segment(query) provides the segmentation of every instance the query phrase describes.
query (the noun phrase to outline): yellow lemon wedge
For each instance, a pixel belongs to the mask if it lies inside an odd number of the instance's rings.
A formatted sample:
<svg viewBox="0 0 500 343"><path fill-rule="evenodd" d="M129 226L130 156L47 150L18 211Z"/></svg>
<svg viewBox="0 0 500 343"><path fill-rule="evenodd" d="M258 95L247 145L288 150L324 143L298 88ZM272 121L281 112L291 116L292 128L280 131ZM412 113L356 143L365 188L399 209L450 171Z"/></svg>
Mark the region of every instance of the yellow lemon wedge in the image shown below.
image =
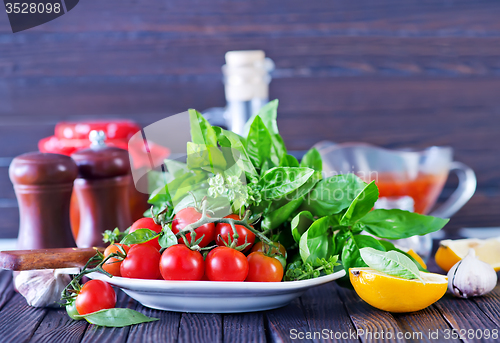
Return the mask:
<svg viewBox="0 0 500 343"><path fill-rule="evenodd" d="M350 268L349 273L350 281L359 297L372 306L385 311L400 313L418 311L427 307L439 300L446 292L448 285L447 277L439 274L419 272L424 283L418 279L410 280L389 275L375 270L371 268Z"/></svg>
<svg viewBox="0 0 500 343"><path fill-rule="evenodd" d="M420 256L416 252L411 249L410 249L407 251L408 255L412 256L423 268L427 269L427 265L426 264Z"/></svg>
<svg viewBox="0 0 500 343"><path fill-rule="evenodd" d="M440 245L435 255L435 260L438 266L447 272L451 269L451 267L465 257L471 248L475 250L477 258L491 265L496 271L500 271L500 238L493 238L484 240L480 239L476 239L447 240L440 241Z"/></svg>

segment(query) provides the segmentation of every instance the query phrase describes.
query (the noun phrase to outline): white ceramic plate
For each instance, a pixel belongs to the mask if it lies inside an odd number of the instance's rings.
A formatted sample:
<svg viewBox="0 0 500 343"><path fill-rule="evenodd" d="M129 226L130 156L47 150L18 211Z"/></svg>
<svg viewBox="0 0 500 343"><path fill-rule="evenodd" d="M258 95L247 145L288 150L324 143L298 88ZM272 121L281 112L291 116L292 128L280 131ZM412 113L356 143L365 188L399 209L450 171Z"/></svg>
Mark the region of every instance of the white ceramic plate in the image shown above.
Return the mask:
<svg viewBox="0 0 500 343"><path fill-rule="evenodd" d="M288 282L223 282L201 281L175 281L134 279L118 277L111 278L99 273L91 273L87 275L89 278L102 280L120 288L131 297L147 307L164 310L183 312L210 313L234 313L267 310L284 306L288 304L294 299L301 296L308 289L341 278L346 274L343 269L332 274L312 279Z"/></svg>

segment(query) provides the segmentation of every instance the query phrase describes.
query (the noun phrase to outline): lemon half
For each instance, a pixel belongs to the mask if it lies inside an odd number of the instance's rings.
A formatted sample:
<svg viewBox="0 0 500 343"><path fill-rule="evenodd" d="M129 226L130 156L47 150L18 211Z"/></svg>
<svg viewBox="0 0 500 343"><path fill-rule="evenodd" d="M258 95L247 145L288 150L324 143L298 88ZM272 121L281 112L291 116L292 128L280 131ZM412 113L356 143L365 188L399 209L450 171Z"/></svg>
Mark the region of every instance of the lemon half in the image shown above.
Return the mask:
<svg viewBox="0 0 500 343"><path fill-rule="evenodd" d="M444 240L440 242L440 245L436 253L435 258L437 265L447 272L451 269L451 267L465 257L471 248L475 250L476 256L479 259L491 265L496 271L500 271L500 238L493 238L484 240L478 239Z"/></svg>
<svg viewBox="0 0 500 343"><path fill-rule="evenodd" d="M446 276L437 274L420 272L421 277L425 283L423 283L419 280L410 280L392 276L375 270L370 268L350 268L349 273L350 280L358 296L369 304L379 309L391 312L412 312L421 310L429 306L441 298L446 292L448 285L448 280Z"/></svg>

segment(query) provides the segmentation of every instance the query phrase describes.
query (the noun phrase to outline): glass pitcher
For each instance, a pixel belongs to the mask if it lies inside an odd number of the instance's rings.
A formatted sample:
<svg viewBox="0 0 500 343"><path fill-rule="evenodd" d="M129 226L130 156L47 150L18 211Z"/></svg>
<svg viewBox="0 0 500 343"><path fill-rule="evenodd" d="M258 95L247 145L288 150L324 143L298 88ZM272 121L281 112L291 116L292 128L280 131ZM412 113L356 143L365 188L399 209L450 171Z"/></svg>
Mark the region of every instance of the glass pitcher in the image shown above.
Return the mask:
<svg viewBox="0 0 500 343"><path fill-rule="evenodd" d="M449 147L430 147L421 151L403 150L391 150L363 143L351 143L335 144L326 140L315 145L323 159L323 171L327 177L338 174L353 173L368 182L375 181L379 189L379 198L374 208L399 209L408 210L423 214L428 214L443 218L449 218L459 210L471 198L475 191L477 182L474 171L463 163L453 161L453 149ZM418 236L398 241L398 245L415 251L423 255L424 259L429 255L432 243L431 238L429 235L422 237ZM432 211L448 177L449 171L453 171L457 174L459 181L458 187L446 201L439 207Z"/></svg>

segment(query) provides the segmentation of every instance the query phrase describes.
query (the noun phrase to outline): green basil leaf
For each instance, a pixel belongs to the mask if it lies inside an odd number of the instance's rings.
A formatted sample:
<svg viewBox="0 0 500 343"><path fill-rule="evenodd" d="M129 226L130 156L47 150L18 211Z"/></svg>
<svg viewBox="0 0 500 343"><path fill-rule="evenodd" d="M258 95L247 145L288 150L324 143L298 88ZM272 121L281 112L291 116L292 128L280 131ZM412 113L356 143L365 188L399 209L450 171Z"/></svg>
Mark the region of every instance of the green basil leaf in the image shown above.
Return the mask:
<svg viewBox="0 0 500 343"><path fill-rule="evenodd" d="M134 244L138 244L146 242L158 237L158 234L154 231L146 228L142 228L126 235L120 242L122 244L129 245Z"/></svg>
<svg viewBox="0 0 500 343"><path fill-rule="evenodd" d="M179 177L185 173L188 173L189 171L187 164L185 163L174 160L169 159L165 159L164 162L165 165L169 174L173 176L174 178Z"/></svg>
<svg viewBox="0 0 500 343"><path fill-rule="evenodd" d="M347 233L347 238L344 244L341 260L345 270L348 274L349 268L362 267L367 267L367 265L361 257L360 253L360 249L367 247L371 247L377 250L385 251L385 248L381 245L379 241L374 238L370 236L364 235L353 235L349 230Z"/></svg>
<svg viewBox="0 0 500 343"><path fill-rule="evenodd" d="M271 135L278 134L277 117L277 110L279 102L276 98L275 100L271 101L262 107L257 114L254 114L248 121L245 125L243 131L247 133L250 131L250 127L256 117L259 116L262 120Z"/></svg>
<svg viewBox="0 0 500 343"><path fill-rule="evenodd" d="M292 235L294 239L298 244L302 235L311 225L314 221L314 218L312 214L308 211L302 211L296 215L292 220L291 225L291 229Z"/></svg>
<svg viewBox="0 0 500 343"><path fill-rule="evenodd" d="M224 171L227 167L227 163L225 159L223 154L219 148L215 146L209 146L202 144L196 144L188 141L187 146L187 164L190 169L201 169L214 174L220 173Z"/></svg>
<svg viewBox="0 0 500 343"><path fill-rule="evenodd" d="M285 196L291 193L307 182L314 172L311 168L299 168L277 167L269 170L264 174L259 182L261 189L262 198L266 200L274 200Z"/></svg>
<svg viewBox="0 0 500 343"><path fill-rule="evenodd" d="M287 151L286 147L282 138L279 134L274 134L273 136L272 134L272 139L273 143L271 151L271 158L272 162L276 165L279 165L281 161L287 153Z"/></svg>
<svg viewBox="0 0 500 343"><path fill-rule="evenodd" d="M123 327L131 325L156 321L160 318L154 318L148 317L141 313L131 309L127 308L114 308L102 310L85 315L80 315L76 317L85 318L89 323L94 324L99 326L110 327Z"/></svg>
<svg viewBox="0 0 500 343"><path fill-rule="evenodd" d="M301 209L308 210L316 216L324 216L336 214L349 207L352 202L361 191L368 185L358 177L353 174L347 174L343 175L338 175L324 179L318 182L306 198L304 202L305 206Z"/></svg>
<svg viewBox="0 0 500 343"><path fill-rule="evenodd" d="M311 148L303 157L300 164L301 167L308 167L315 170L315 175L318 180L322 178L322 159L320 154L317 150L316 148Z"/></svg>
<svg viewBox="0 0 500 343"><path fill-rule="evenodd" d="M418 279L422 281L418 268L414 262L405 255L393 250L388 252L383 252L368 247L360 249L361 256L365 263L371 268L390 275L407 279Z"/></svg>
<svg viewBox="0 0 500 343"><path fill-rule="evenodd" d="M350 237L351 233L348 227L341 227L338 232L337 231L334 237L336 251L335 252L336 255L341 255L343 247L347 239Z"/></svg>
<svg viewBox="0 0 500 343"><path fill-rule="evenodd" d="M222 129L218 127L213 127L217 135L219 143L222 147L231 148L233 153L233 158L236 163L247 175L251 179L257 177L257 172L255 169L245 148L246 143L244 138L230 131Z"/></svg>
<svg viewBox="0 0 500 343"><path fill-rule="evenodd" d="M352 202L345 213L341 219L341 224L344 225L355 222L360 218L364 216L371 211L374 205L378 198L379 194L378 188L373 180L372 182L365 187L356 197Z"/></svg>
<svg viewBox="0 0 500 343"><path fill-rule="evenodd" d="M381 209L377 209L370 212L358 221L365 225L364 229L369 233L380 238L391 239L398 239L411 237L417 235L423 235L440 230L448 223L449 219L444 219L396 209L389 210Z"/></svg>
<svg viewBox="0 0 500 343"><path fill-rule="evenodd" d="M299 163L297 159L293 156L291 155L285 154L282 159L279 166L284 167L299 167Z"/></svg>
<svg viewBox="0 0 500 343"><path fill-rule="evenodd" d="M403 254L407 257L411 259L417 266L419 270L425 272L430 272L425 268L417 261L410 255L408 253L397 248L396 248L394 244L388 241L384 240L379 240L379 241L384 247L386 251L396 251Z"/></svg>
<svg viewBox="0 0 500 343"><path fill-rule="evenodd" d="M194 192L199 189L204 187L204 183L207 179L207 173L200 170L196 170L186 175L187 175L187 178L180 178L180 182L177 182L178 178L168 184L168 188L171 192L172 196L172 202L174 206L189 192Z"/></svg>
<svg viewBox="0 0 500 343"><path fill-rule="evenodd" d="M170 182L174 179L173 175L167 172L163 172L152 170L150 172L149 170L147 177L149 194L153 193L158 189L162 187L169 182Z"/></svg>
<svg viewBox="0 0 500 343"><path fill-rule="evenodd" d="M314 266L318 266L318 259L328 259L334 255L335 249L332 230L330 228L330 217L323 217L313 222L313 223L301 237L299 244L299 249L300 255L304 263L310 263Z"/></svg>
<svg viewBox="0 0 500 343"><path fill-rule="evenodd" d="M158 239L158 241L159 245L163 248L167 248L171 246L176 245L178 242L176 235L174 234L169 226L165 226L162 231Z"/></svg>
<svg viewBox="0 0 500 343"><path fill-rule="evenodd" d="M251 161L256 168L260 169L262 165L271 155L272 139L270 134L263 122L261 118L257 115L251 125L247 140L246 150Z"/></svg>
<svg viewBox="0 0 500 343"><path fill-rule="evenodd" d="M197 144L204 145L208 147L217 147L217 138L216 134L214 130L207 120L197 111L193 109L188 109L190 121L191 135L192 143Z"/></svg>
<svg viewBox="0 0 500 343"><path fill-rule="evenodd" d="M268 213L263 219L261 223L261 228L265 230L272 230L278 227L284 223L297 209L301 204L303 200L302 198L298 198L289 202L283 206Z"/></svg>

